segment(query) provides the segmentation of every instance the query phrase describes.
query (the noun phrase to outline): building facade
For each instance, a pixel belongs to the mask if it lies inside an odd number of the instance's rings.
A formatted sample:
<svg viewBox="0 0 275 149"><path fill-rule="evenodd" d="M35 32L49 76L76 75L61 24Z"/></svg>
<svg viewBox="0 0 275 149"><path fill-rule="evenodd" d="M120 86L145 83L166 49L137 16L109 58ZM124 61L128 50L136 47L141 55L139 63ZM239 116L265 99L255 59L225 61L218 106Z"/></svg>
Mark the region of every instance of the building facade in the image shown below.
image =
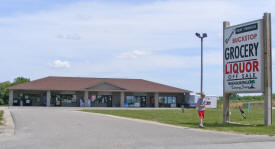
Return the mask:
<svg viewBox="0 0 275 149"><path fill-rule="evenodd" d="M169 86L141 79L129 79L107 78L91 78L69 77L48 77L44 78L21 84L9 88L9 106L45 106L84 107L181 107L189 97L190 91Z"/></svg>

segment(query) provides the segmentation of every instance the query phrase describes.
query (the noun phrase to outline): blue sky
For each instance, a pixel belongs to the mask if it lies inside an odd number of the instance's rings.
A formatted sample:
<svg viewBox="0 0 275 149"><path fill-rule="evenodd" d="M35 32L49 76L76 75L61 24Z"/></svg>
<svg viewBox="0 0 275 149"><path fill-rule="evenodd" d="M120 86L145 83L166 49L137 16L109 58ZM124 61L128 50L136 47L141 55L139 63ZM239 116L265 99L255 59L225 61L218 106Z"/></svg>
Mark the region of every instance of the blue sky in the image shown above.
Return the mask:
<svg viewBox="0 0 275 149"><path fill-rule="evenodd" d="M262 18L264 11L274 14L275 2L271 1L222 1L218 0L170 1L151 1L123 0L119 1L65 0L1 0L0 11L1 70L0 81L12 80L19 75L33 79L49 76L101 77L140 78L158 82L198 92L200 88L200 40L194 36L194 32L207 32L208 36L204 43L204 89L207 94L222 95L222 21L230 21L232 25ZM272 15L272 23L274 18Z"/></svg>

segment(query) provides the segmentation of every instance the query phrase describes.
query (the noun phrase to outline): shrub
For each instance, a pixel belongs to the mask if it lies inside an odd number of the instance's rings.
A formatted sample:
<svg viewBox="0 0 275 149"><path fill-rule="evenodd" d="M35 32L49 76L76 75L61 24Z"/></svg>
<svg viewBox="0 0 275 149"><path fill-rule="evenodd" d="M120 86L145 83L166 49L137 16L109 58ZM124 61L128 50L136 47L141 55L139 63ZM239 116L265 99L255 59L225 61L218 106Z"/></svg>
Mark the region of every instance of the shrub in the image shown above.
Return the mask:
<svg viewBox="0 0 275 149"><path fill-rule="evenodd" d="M5 103L4 99L0 99L0 105L4 105Z"/></svg>

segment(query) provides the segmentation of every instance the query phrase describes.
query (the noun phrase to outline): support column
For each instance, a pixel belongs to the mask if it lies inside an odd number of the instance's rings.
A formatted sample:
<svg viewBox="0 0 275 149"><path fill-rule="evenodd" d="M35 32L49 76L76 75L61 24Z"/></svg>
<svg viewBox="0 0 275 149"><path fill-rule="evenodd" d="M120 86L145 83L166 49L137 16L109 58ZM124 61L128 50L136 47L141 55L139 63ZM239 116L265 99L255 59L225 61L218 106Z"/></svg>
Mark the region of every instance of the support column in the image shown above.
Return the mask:
<svg viewBox="0 0 275 149"><path fill-rule="evenodd" d="M46 96L46 106L49 107L50 107L51 93L48 89Z"/></svg>
<svg viewBox="0 0 275 149"><path fill-rule="evenodd" d="M271 126L272 124L272 62L271 38L271 14L269 13L264 13L263 22L263 35L264 41L263 39L264 51L264 93L264 124L267 126Z"/></svg>
<svg viewBox="0 0 275 149"><path fill-rule="evenodd" d="M9 90L9 106L13 106L13 90Z"/></svg>
<svg viewBox="0 0 275 149"><path fill-rule="evenodd" d="M120 107L124 107L125 94L126 93L122 92L120 94Z"/></svg>
<svg viewBox="0 0 275 149"><path fill-rule="evenodd" d="M154 97L155 103L155 107L159 107L159 93L155 93Z"/></svg>
<svg viewBox="0 0 275 149"><path fill-rule="evenodd" d="M88 91L84 91L84 99L85 107L88 107Z"/></svg>

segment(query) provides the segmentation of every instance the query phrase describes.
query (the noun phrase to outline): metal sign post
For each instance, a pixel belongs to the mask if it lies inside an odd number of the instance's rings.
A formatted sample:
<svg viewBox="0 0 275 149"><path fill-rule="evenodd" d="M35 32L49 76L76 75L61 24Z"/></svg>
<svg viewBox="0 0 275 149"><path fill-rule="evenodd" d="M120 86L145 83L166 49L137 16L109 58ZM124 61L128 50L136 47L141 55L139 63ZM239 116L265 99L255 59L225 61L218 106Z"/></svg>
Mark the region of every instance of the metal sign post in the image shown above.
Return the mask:
<svg viewBox="0 0 275 149"><path fill-rule="evenodd" d="M224 100L223 105L223 122L226 123L230 121L229 112L230 112L229 109L230 104L229 103L229 98L230 94L229 93L225 93L225 79L223 79L223 102ZM224 22L223 23L223 33L224 35L225 28L229 27L230 25L230 23L226 21ZM223 63L225 62L224 59L225 58L224 51L223 53ZM223 67L223 76L225 73L225 67ZM223 41L224 41L225 41L225 37L223 34ZM224 46L225 48L225 43L223 42L223 48Z"/></svg>
<svg viewBox="0 0 275 149"><path fill-rule="evenodd" d="M230 26L229 22L224 22L223 25L223 94L224 98L223 113L223 122L230 122L229 113L229 98L230 94L235 93L264 93L265 104L264 113L265 125L272 125L272 74L271 33L271 13L265 13L263 19L261 19L237 25Z"/></svg>
<svg viewBox="0 0 275 149"><path fill-rule="evenodd" d="M272 66L271 39L271 14L269 13L264 13L263 22L263 32L264 58L264 124L268 126L271 126L272 124Z"/></svg>

